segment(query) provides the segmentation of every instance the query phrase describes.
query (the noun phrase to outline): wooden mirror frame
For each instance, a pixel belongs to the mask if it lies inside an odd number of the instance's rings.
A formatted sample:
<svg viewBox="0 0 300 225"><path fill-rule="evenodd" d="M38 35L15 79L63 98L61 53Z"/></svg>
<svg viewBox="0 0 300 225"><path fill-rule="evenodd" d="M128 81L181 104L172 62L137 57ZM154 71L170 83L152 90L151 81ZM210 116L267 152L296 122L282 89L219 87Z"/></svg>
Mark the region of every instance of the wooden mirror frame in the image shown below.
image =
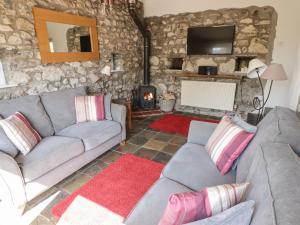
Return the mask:
<svg viewBox="0 0 300 225"><path fill-rule="evenodd" d="M34 22L41 56L42 64L65 62L87 61L92 60L99 60L100 58L97 29L96 24L96 19L80 16L70 14L66 13L49 10L36 7L33 7ZM46 22L51 22L58 23L75 25L89 27L91 40L92 52L50 52L50 47L49 43L47 26Z"/></svg>

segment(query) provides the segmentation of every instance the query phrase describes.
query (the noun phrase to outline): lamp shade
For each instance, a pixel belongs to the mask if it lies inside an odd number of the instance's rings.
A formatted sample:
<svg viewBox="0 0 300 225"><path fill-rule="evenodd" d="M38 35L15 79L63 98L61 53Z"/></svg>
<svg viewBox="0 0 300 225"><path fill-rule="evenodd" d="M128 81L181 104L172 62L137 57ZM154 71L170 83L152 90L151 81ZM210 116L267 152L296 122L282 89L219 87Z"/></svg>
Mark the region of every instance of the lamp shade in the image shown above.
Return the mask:
<svg viewBox="0 0 300 225"><path fill-rule="evenodd" d="M263 63L263 62L258 59L254 59L250 61L249 64L247 73L247 77L251 79L259 78L258 77L259 75L260 77L265 70L266 70L267 66L267 65Z"/></svg>
<svg viewBox="0 0 300 225"><path fill-rule="evenodd" d="M265 70L261 76L262 79L271 80L287 80L288 78L284 69L282 65L281 64L273 63Z"/></svg>

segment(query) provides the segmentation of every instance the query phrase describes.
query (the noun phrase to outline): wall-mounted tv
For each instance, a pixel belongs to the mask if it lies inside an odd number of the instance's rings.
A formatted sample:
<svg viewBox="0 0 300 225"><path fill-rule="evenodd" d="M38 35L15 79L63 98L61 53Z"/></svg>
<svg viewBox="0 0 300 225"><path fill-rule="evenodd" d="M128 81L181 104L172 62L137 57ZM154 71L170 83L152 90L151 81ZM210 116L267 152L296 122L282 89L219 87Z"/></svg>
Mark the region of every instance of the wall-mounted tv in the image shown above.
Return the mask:
<svg viewBox="0 0 300 225"><path fill-rule="evenodd" d="M235 37L235 26L213 26L211 27L194 27L188 28L187 47L187 51L188 55L231 55L233 52L233 45Z"/></svg>

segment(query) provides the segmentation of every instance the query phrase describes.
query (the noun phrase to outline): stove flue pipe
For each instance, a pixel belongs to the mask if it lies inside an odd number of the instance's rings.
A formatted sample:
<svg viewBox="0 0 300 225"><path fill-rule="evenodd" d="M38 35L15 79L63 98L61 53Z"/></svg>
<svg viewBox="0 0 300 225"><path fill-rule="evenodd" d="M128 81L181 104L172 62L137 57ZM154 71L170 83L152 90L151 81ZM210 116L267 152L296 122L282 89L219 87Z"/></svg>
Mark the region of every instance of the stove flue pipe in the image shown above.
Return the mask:
<svg viewBox="0 0 300 225"><path fill-rule="evenodd" d="M136 24L144 39L144 85L149 85L150 83L150 55L151 37L151 32L148 30L146 28L144 24L139 17L136 11L136 4L135 0L127 0L129 13L135 23Z"/></svg>

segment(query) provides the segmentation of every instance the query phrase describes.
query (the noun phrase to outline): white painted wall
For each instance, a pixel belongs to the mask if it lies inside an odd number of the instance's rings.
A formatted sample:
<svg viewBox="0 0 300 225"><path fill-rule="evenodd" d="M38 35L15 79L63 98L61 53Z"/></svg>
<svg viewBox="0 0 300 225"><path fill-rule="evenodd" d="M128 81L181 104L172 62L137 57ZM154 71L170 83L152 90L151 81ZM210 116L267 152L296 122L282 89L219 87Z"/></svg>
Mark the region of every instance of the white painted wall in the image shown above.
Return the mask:
<svg viewBox="0 0 300 225"><path fill-rule="evenodd" d="M289 106L293 109L295 110L297 107L300 95L300 38L299 40L298 51L298 55L296 59L296 63L292 79L291 80L289 102Z"/></svg>
<svg viewBox="0 0 300 225"><path fill-rule="evenodd" d="M274 7L278 14L278 20L276 40L274 44L273 61L278 63L282 63L289 77L289 81L274 82L272 93L268 105L273 106L277 105L294 107L293 103L289 104L289 102L293 102L290 97L296 95L295 93L290 93L291 86L297 81L300 83L300 73L296 74L295 71L296 66L300 59L296 60L298 43L300 38L300 31L299 27L300 21L300 0L229 0L152 0L144 0L145 10L145 17L154 16L159 16L167 14L174 14L186 12L193 12L202 11L210 9L231 8L238 8L250 6L252 5L263 6L269 5Z"/></svg>

